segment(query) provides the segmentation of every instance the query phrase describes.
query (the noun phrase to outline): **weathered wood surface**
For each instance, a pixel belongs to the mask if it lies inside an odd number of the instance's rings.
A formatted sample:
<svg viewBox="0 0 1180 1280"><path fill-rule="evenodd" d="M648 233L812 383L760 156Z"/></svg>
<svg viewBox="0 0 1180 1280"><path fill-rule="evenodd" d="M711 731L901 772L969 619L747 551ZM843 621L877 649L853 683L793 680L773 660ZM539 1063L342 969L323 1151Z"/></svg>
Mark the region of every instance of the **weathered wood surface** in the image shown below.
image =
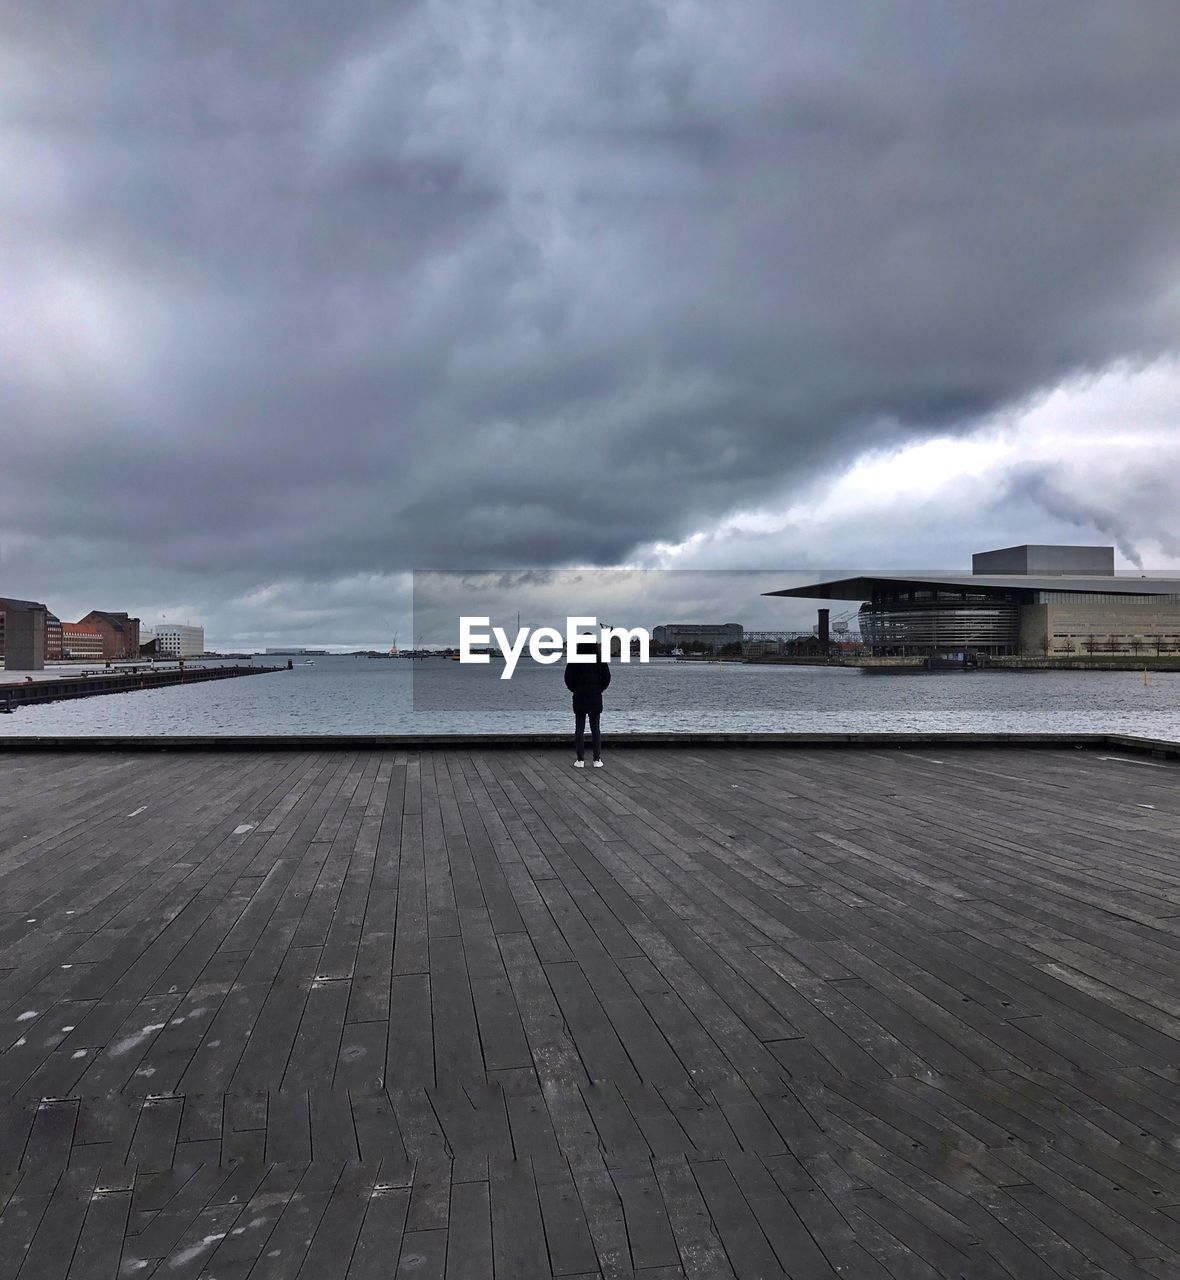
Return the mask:
<svg viewBox="0 0 1180 1280"><path fill-rule="evenodd" d="M0 1280L91 1278L576 1277L1171 1277L1180 1264L1180 765L1139 757L1015 749L814 750L633 748L582 772L555 750L6 755L0 768Z"/></svg>

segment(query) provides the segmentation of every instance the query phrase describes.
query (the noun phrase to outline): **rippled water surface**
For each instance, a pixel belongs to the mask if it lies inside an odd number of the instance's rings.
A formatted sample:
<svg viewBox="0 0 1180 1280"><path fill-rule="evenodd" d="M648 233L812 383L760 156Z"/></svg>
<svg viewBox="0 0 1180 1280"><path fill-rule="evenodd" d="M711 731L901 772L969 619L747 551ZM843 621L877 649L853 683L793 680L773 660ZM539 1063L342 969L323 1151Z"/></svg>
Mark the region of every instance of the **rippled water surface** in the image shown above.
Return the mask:
<svg viewBox="0 0 1180 1280"><path fill-rule="evenodd" d="M605 730L820 731L1107 731L1180 738L1180 673L1151 673L1146 686L1141 672L971 672L872 674L845 668L725 665L655 662L648 666L615 666L604 717ZM523 666L509 683L499 680L499 668L470 666L437 658L419 662L331 657L278 673L62 702L0 715L0 735L250 734L564 731L570 722L569 701L558 667Z"/></svg>

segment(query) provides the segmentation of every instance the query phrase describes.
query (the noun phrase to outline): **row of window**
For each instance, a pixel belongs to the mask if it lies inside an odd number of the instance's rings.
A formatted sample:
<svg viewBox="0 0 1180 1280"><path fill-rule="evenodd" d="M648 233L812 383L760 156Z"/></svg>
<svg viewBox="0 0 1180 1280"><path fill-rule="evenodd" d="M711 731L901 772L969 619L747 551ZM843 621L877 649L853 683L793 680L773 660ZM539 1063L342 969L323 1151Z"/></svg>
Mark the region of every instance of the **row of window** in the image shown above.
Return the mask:
<svg viewBox="0 0 1180 1280"><path fill-rule="evenodd" d="M1173 605L1180 603L1180 595L1175 594L1163 595L1111 593L1094 593L1039 591L1037 595L1037 602L1041 604L1084 603L1092 604Z"/></svg>

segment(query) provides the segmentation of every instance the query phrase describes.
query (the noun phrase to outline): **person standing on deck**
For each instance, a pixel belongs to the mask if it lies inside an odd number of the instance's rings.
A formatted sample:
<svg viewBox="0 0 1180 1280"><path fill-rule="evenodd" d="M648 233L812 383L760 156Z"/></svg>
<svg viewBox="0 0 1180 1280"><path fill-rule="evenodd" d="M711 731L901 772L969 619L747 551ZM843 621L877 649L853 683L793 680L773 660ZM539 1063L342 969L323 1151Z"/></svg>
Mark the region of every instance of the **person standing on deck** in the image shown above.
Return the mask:
<svg viewBox="0 0 1180 1280"><path fill-rule="evenodd" d="M609 666L603 659L596 641L591 650L589 641L584 641L578 652L584 656L581 661L567 661L564 676L565 684L572 694L572 702L575 719L575 743L576 757L573 767L584 768L584 735L587 718L590 726L594 768L602 768L600 720L603 704L602 694L612 680ZM588 659L592 651L593 661Z"/></svg>

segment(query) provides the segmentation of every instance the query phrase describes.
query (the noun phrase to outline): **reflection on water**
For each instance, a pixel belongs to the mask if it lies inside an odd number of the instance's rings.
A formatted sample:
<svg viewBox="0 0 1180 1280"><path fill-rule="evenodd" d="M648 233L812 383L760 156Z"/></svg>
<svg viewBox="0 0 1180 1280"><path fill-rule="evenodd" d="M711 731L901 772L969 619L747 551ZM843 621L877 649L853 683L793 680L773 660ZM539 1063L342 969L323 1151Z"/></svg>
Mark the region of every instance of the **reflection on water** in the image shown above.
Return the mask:
<svg viewBox="0 0 1180 1280"><path fill-rule="evenodd" d="M606 698L605 731L1107 731L1180 738L1180 673L1152 673L1147 684L1137 672L960 672L880 675L839 668L654 662L649 666L616 666ZM337 657L274 674L99 697L28 708L0 717L0 735L403 733L432 732L565 731L571 718L560 667L522 666L510 683L498 680L499 669L446 661L372 660Z"/></svg>

